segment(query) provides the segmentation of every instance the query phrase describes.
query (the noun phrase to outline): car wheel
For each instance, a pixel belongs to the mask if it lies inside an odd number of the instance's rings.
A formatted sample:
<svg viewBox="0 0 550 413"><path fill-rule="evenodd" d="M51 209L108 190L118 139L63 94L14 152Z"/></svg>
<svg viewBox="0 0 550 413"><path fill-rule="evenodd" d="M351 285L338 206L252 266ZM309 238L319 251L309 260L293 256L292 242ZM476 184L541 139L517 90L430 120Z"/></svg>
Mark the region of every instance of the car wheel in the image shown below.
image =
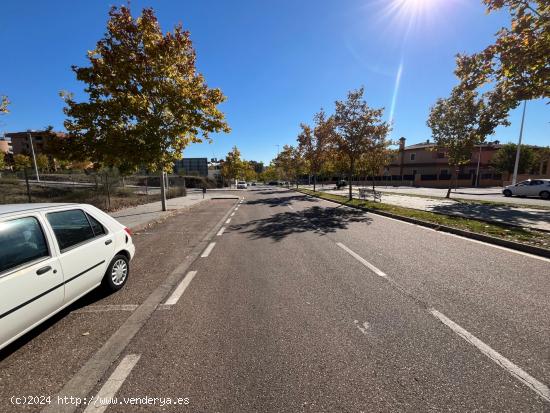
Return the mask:
<svg viewBox="0 0 550 413"><path fill-rule="evenodd" d="M124 286L127 281L129 274L130 269L129 264L128 258L124 255L118 253L112 260L108 267L105 275L103 281L103 285L106 290L112 292L118 291Z"/></svg>
<svg viewBox="0 0 550 413"><path fill-rule="evenodd" d="M503 195L506 197L510 197L512 196L512 192L509 190L507 189L503 191Z"/></svg>
<svg viewBox="0 0 550 413"><path fill-rule="evenodd" d="M543 191L539 194L541 198L546 200L550 199L550 192L548 191Z"/></svg>

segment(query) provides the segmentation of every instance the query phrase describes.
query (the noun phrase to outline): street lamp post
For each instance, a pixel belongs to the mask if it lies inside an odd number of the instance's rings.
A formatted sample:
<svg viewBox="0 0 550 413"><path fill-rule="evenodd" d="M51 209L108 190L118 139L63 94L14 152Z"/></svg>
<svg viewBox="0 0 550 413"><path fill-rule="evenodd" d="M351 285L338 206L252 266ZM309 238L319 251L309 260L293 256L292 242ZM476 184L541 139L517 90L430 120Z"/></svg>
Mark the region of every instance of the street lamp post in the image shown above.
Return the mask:
<svg viewBox="0 0 550 413"><path fill-rule="evenodd" d="M36 158L34 149L33 144L31 131L29 130L26 132L28 133L28 137L30 142L31 152L33 160L34 167L37 181L40 181L40 179L38 171Z"/></svg>
<svg viewBox="0 0 550 413"><path fill-rule="evenodd" d="M523 111L521 124L520 131L519 139L517 147L516 157L515 162L513 176L512 181L512 185L515 185L517 181L517 177L521 152L521 148L522 140L524 125L526 109L526 101L524 101Z"/></svg>

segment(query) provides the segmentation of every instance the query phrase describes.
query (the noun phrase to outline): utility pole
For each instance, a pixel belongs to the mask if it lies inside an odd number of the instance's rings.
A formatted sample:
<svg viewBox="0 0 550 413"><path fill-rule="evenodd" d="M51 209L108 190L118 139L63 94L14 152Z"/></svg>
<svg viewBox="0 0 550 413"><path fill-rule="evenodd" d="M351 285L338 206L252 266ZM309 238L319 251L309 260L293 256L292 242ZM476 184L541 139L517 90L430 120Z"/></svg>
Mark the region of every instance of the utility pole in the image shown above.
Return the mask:
<svg viewBox="0 0 550 413"><path fill-rule="evenodd" d="M523 111L521 124L520 131L519 139L517 147L516 157L515 162L513 176L512 181L512 185L515 185L517 181L517 177L521 152L521 148L522 140L524 125L526 109L526 101L524 101Z"/></svg>
<svg viewBox="0 0 550 413"><path fill-rule="evenodd" d="M32 139L31 131L29 130L27 132L28 134L28 138L30 142L31 151L32 155L35 172L37 181L40 181L37 165L37 163L34 149Z"/></svg>
<svg viewBox="0 0 550 413"><path fill-rule="evenodd" d="M161 199L162 211L166 211L167 210L166 205L166 200L165 181L165 173L163 169L161 172L160 178L161 190Z"/></svg>

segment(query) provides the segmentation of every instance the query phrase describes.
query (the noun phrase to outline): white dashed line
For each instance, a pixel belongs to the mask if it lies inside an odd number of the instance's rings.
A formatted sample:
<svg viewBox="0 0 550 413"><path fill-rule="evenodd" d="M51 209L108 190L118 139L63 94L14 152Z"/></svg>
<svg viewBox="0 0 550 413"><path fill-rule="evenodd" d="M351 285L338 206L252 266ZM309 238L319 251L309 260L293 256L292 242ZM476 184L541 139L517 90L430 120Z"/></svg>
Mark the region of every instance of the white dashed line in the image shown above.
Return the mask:
<svg viewBox="0 0 550 413"><path fill-rule="evenodd" d="M101 388L94 399L98 403L91 402L84 411L84 413L102 413L109 407L109 403L106 401L112 400L134 367L140 359L140 355L126 355ZM100 403L100 399L106 402L104 403Z"/></svg>
<svg viewBox="0 0 550 413"><path fill-rule="evenodd" d="M454 322L441 313L434 309L429 309L430 313L451 329L465 340L474 346L497 364L506 370L524 384L548 402L550 402L550 389L544 384L533 377L502 355Z"/></svg>
<svg viewBox="0 0 550 413"><path fill-rule="evenodd" d="M293 210L294 209L291 205L287 205L289 209Z"/></svg>
<svg viewBox="0 0 550 413"><path fill-rule="evenodd" d="M336 245L337 245L341 248L348 253L358 261L368 268L373 272L379 276L382 277L387 278L387 275L382 271L373 265L371 264L359 255L347 247L343 244L338 242Z"/></svg>
<svg viewBox="0 0 550 413"><path fill-rule="evenodd" d="M231 218L228 218L225 223L228 224L231 222Z"/></svg>
<svg viewBox="0 0 550 413"><path fill-rule="evenodd" d="M170 297L166 300L165 305L175 305L178 301L197 273L197 271L190 271L186 276L180 283L173 292Z"/></svg>
<svg viewBox="0 0 550 413"><path fill-rule="evenodd" d="M217 236L221 236L224 232L226 228L227 227L220 227L222 228L218 231Z"/></svg>
<svg viewBox="0 0 550 413"><path fill-rule="evenodd" d="M211 252L216 244L215 242L211 242L205 249L201 255L202 258L208 257Z"/></svg>
<svg viewBox="0 0 550 413"><path fill-rule="evenodd" d="M229 216L233 217L235 214L235 212L234 212Z"/></svg>

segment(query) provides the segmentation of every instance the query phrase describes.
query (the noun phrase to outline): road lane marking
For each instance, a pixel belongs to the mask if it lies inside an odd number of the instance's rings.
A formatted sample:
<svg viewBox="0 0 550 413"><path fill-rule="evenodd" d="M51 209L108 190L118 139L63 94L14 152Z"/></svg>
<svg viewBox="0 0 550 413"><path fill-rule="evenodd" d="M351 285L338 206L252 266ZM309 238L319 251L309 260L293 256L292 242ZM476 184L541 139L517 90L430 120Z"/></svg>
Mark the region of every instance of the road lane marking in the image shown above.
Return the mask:
<svg viewBox="0 0 550 413"><path fill-rule="evenodd" d="M217 234L217 236L221 236L224 232L226 228L224 225L223 227L221 227Z"/></svg>
<svg viewBox="0 0 550 413"><path fill-rule="evenodd" d="M197 273L197 271L189 271L185 278L183 279L173 292L169 298L165 301L164 305L175 305L191 282Z"/></svg>
<svg viewBox="0 0 550 413"><path fill-rule="evenodd" d="M234 212L229 216L233 217L235 214L235 212Z"/></svg>
<svg viewBox="0 0 550 413"><path fill-rule="evenodd" d="M100 312L119 311L133 311L137 309L139 305L135 304L123 304L119 305L93 305L81 308L72 312L75 313L96 313Z"/></svg>
<svg viewBox="0 0 550 413"><path fill-rule="evenodd" d="M228 224L231 222L231 218L228 218L225 223Z"/></svg>
<svg viewBox="0 0 550 413"><path fill-rule="evenodd" d="M287 205L289 209L293 210L294 209L291 205Z"/></svg>
<svg viewBox="0 0 550 413"><path fill-rule="evenodd" d="M499 353L470 333L438 311L432 308L428 311L440 321L465 340L476 347L484 354L515 377L545 400L550 402L550 388L530 375L508 359Z"/></svg>
<svg viewBox="0 0 550 413"><path fill-rule="evenodd" d="M125 356L99 391L93 402L87 406L84 413L103 413L109 406L109 400L112 400L132 370L140 359L140 355L133 354ZM104 404L100 402L104 400Z"/></svg>
<svg viewBox="0 0 550 413"><path fill-rule="evenodd" d="M211 242L205 249L201 255L202 258L208 257L211 252L216 244L215 242Z"/></svg>
<svg viewBox="0 0 550 413"><path fill-rule="evenodd" d="M339 242L336 244L341 248L348 253L358 261L368 268L373 272L379 276L387 279L387 275L382 271L373 265L371 264L359 255L347 247L343 244Z"/></svg>

